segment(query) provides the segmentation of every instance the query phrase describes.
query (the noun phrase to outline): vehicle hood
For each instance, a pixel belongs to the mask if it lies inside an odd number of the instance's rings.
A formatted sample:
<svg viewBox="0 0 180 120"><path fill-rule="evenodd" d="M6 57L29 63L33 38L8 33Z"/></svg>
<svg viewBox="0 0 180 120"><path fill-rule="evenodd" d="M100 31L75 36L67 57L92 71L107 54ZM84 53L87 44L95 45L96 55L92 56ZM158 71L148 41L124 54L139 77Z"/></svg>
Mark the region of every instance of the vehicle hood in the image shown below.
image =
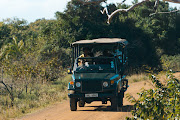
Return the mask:
<svg viewBox="0 0 180 120"><path fill-rule="evenodd" d="M73 79L108 79L112 78L115 74L116 73L77 73L73 75Z"/></svg>

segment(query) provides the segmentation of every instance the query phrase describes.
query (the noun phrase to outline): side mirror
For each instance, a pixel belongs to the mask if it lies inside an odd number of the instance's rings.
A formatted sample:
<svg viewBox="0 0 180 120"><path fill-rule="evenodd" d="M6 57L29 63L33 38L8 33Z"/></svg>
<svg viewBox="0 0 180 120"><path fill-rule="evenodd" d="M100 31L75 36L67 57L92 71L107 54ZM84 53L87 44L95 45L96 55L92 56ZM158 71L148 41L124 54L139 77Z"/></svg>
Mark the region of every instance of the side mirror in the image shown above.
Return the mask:
<svg viewBox="0 0 180 120"><path fill-rule="evenodd" d="M71 68L68 68L68 74L72 74L72 72Z"/></svg>

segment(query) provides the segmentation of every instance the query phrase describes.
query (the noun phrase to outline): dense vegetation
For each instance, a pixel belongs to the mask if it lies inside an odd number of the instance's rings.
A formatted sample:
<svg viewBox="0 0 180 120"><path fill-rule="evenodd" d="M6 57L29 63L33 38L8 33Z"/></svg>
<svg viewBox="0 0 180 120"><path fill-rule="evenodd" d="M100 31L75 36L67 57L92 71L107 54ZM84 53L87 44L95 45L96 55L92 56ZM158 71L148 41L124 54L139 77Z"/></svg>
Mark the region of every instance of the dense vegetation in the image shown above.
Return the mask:
<svg viewBox="0 0 180 120"><path fill-rule="evenodd" d="M3 92L0 99L0 114L7 114L6 109L13 106L17 109L21 110L24 114L26 108L34 108L31 103L30 103L25 106L18 107L20 102L24 101L28 103L27 101L41 101L48 94L50 95L47 89L53 87L54 91L50 91L56 95L60 95L57 91L61 92L64 88L60 90L53 84L57 84L61 89L65 84L67 82L62 82L62 78L67 75L64 71L70 64L70 43L82 39L90 39L106 37L113 38L115 37L120 38L126 38L129 42L128 52L129 54L129 66L132 68L140 68L145 65L161 70L162 69L166 70L171 68L176 71L180 70L180 33L180 14L176 13L166 14L157 14L151 17L148 15L154 12L153 5L154 7L154 1L150 1L128 13L120 13L114 17L110 25L106 23L107 19L106 15L102 15L100 11L102 8L101 4L97 5L87 4L89 5L83 5L75 0L72 2L68 2L65 12L56 12L55 15L56 19L52 20L40 19L28 24L26 20L16 18L12 19L7 19L0 23L0 66L2 70L1 78L0 91ZM177 8L170 8L168 3L160 2L159 11L169 11ZM118 8L128 8L126 4L116 6L113 4L108 5L109 12L111 12Z"/></svg>
<svg viewBox="0 0 180 120"><path fill-rule="evenodd" d="M163 120L167 119L174 120L179 120L180 118L179 114L180 112L180 81L174 77L170 71L168 72L167 73L167 79L166 84L163 84L155 75L151 75L150 77L153 84L153 89L145 90L144 88L139 94L138 92L139 97L140 98L136 99L132 96L131 95L127 95L127 98L133 103L134 103L135 110L132 111L132 113L134 117L132 118L127 118L128 120L132 119L132 120L136 119L141 120L141 119L145 120L154 119Z"/></svg>

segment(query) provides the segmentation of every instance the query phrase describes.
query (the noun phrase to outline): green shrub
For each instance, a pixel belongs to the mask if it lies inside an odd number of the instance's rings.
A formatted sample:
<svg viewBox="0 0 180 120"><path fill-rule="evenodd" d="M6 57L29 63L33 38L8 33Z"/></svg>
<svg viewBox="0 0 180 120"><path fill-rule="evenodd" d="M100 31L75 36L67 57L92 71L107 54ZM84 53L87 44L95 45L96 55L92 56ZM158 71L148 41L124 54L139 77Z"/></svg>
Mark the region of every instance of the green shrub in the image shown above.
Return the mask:
<svg viewBox="0 0 180 120"><path fill-rule="evenodd" d="M135 110L132 111L132 116L133 114L134 118L126 118L129 119L133 119L154 120L159 120L172 119L170 120L180 119L179 112L180 114L180 81L173 76L172 73L169 72L167 75L168 79L168 81L166 85L162 84L154 75L150 76L151 79L153 84L154 84L154 89L144 90L141 92L137 94L139 94L139 98L136 100L133 96L129 95L127 95L127 98L133 103L134 103Z"/></svg>
<svg viewBox="0 0 180 120"><path fill-rule="evenodd" d="M173 69L171 70L176 71L180 71L180 53L179 55L171 56L165 55L161 56L160 61L161 59L162 68L165 70Z"/></svg>

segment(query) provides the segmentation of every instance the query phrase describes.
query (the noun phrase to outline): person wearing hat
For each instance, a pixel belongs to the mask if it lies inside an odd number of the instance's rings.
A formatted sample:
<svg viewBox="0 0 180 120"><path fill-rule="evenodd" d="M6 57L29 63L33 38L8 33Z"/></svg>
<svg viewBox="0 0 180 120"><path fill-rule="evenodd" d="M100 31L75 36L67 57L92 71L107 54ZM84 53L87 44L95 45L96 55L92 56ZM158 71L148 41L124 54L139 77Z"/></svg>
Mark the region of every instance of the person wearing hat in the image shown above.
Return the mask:
<svg viewBox="0 0 180 120"><path fill-rule="evenodd" d="M86 57L92 57L91 52L90 54L90 49L86 47L84 47L83 50L83 54L80 55L79 58ZM81 66L86 62L91 62L91 60L89 59L80 59L78 63L79 66Z"/></svg>

